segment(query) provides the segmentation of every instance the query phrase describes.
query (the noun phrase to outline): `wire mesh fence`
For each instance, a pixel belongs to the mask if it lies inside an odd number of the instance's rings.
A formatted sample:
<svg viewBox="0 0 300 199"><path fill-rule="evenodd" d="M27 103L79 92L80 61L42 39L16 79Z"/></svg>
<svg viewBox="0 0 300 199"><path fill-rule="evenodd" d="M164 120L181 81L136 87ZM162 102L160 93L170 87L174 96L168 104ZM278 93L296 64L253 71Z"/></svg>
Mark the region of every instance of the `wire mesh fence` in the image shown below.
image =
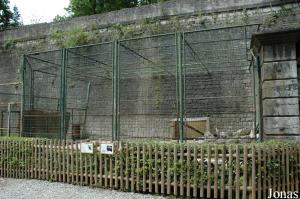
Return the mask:
<svg viewBox="0 0 300 199"><path fill-rule="evenodd" d="M67 139L100 138L118 140L137 138L184 139L199 139L210 136L228 138L232 138L237 136L236 132L249 132L255 129L255 105L253 84L248 51L251 34L257 31L257 25L249 25L180 33L174 33L110 42L26 55L24 59L23 82L23 99L22 136L49 137Z"/></svg>

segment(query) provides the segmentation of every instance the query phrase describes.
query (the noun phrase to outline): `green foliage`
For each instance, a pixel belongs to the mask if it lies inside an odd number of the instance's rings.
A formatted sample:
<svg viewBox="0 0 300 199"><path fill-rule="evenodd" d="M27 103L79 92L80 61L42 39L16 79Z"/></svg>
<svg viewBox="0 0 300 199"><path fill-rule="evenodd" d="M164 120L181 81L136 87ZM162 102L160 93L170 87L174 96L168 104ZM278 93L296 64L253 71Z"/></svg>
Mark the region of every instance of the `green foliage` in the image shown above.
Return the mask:
<svg viewBox="0 0 300 199"><path fill-rule="evenodd" d="M294 14L294 12L292 8L288 8L282 7L280 9L276 11L277 10L272 10L270 15L265 19L264 24L265 25L268 27L270 27L277 24L279 20L281 20L283 18L290 16Z"/></svg>
<svg viewBox="0 0 300 199"><path fill-rule="evenodd" d="M67 31L59 31L59 30L52 32L51 36L52 38L59 47L63 48L70 47L87 44L93 39L92 34L88 32L86 32L81 28L74 28Z"/></svg>
<svg viewBox="0 0 300 199"><path fill-rule="evenodd" d="M219 186L222 181L221 173L224 173L223 179L227 185L229 178L229 173L231 172L231 181L233 186L242 186L246 176L252 176L252 164L251 147L255 146L256 151L260 150L261 167L258 169L258 157L255 163L257 169L256 178L267 176L271 178L276 177L278 180L280 176L287 175L285 167L282 163L282 154L286 157L284 160L284 165L288 160L291 169L299 174L300 166L298 163L298 157L299 143L284 141L279 141L257 142L242 144L199 144L195 142L189 143L179 143L175 141L163 141L145 140L131 141L121 144L121 148L113 155L104 155L99 153L91 154L83 154L78 151L65 148L57 148L58 140L51 140L55 147L51 149L47 147L38 147L50 143L50 140L44 139L36 139L0 137L0 166L7 166L23 175L26 168L40 168L36 161L32 161L41 156L42 160L47 157L45 161L52 163L52 169L48 174L47 178L42 177L51 181L59 181L58 173L62 171L70 172L76 176L92 172L99 174L100 163L102 162L102 175L110 176L111 174L119 176L123 176L123 179L129 178L150 179L154 182L162 178L169 179L173 182L177 179L178 184L182 181L184 185L188 183L199 186L202 182L205 186L209 180L212 186L217 180ZM248 149L247 164L245 164L243 153L245 148ZM222 149L227 155L224 159L220 164ZM230 147L233 155L230 164L228 156ZM215 161L215 153L217 149L219 156L218 164ZM142 180L138 181L134 181L134 186L138 185L142 187ZM240 154L239 159L236 158L236 149ZM275 150L276 158L270 153ZM209 165L208 153L212 160ZM197 158L194 158L194 153L198 153ZM87 179L82 183L89 183ZM290 153L282 153L288 150ZM68 153L68 157L63 155ZM289 154L288 158L284 154ZM218 173L215 179L215 173ZM69 163L68 167L65 162Z"/></svg>
<svg viewBox="0 0 300 199"><path fill-rule="evenodd" d="M0 0L0 29L5 29L13 27L17 27L17 26L21 25L20 16L19 12L16 6L13 7L13 10L11 10L9 4L10 4L9 0Z"/></svg>
<svg viewBox="0 0 300 199"><path fill-rule="evenodd" d="M11 49L15 48L16 44L16 41L12 39L9 39L5 41L3 45L3 49L7 50L11 50Z"/></svg>
<svg viewBox="0 0 300 199"><path fill-rule="evenodd" d="M53 20L53 22L59 22L67 20L71 18L70 16L64 15L56 15Z"/></svg>

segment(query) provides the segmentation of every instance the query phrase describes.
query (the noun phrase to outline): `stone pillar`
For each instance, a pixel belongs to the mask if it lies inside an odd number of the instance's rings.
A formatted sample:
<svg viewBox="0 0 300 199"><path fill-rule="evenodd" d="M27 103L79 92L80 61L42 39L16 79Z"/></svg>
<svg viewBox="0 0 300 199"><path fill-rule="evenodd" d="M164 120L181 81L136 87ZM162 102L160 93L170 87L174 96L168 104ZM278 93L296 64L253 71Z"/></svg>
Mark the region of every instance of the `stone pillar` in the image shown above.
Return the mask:
<svg viewBox="0 0 300 199"><path fill-rule="evenodd" d="M277 43L276 38L272 44L268 43L261 46L259 55L261 62L262 107L262 115L264 139L279 138L285 137L286 138L292 138L300 136L299 104L298 87L296 52L296 42L282 43L283 42Z"/></svg>

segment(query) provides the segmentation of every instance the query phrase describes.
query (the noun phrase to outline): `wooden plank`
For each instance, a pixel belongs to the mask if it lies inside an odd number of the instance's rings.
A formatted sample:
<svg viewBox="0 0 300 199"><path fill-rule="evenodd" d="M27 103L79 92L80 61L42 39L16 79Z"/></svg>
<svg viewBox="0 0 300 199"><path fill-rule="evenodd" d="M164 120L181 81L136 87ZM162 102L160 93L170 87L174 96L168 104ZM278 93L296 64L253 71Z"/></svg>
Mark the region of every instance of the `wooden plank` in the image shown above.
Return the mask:
<svg viewBox="0 0 300 199"><path fill-rule="evenodd" d="M299 188L299 164L300 166L299 162L299 158L298 154L299 148L298 150L299 144L297 144L295 148L293 149L295 149L294 154L296 163L295 167L296 171L295 173L296 173L295 179L296 177L295 186L296 184L296 189Z"/></svg>
<svg viewBox="0 0 300 199"><path fill-rule="evenodd" d="M266 153L266 149L267 148L263 147L263 199L266 199L267 197L267 191L268 193L267 186L267 176L266 171L267 173L267 169L266 166L267 168Z"/></svg>
<svg viewBox="0 0 300 199"><path fill-rule="evenodd" d="M97 150L96 153L94 155L94 186L97 186L98 184L98 170L99 166L98 163L98 156L99 152Z"/></svg>
<svg viewBox="0 0 300 199"><path fill-rule="evenodd" d="M131 181L130 179L131 185L131 191L134 192L135 188L135 172L134 174L135 166L134 157L135 145L133 144L132 143L130 149L131 164L131 179L130 177Z"/></svg>
<svg viewBox="0 0 300 199"><path fill-rule="evenodd" d="M272 174L273 178L272 182L273 180L272 185L273 185L272 190L279 190L277 189L278 183L277 184L278 180L277 182L278 175L277 177L278 169L276 168L274 168ZM273 162L278 161L277 156L276 158L276 153L275 149L276 151L276 146L269 146L271 147L271 151L272 155L271 153L273 161Z"/></svg>
<svg viewBox="0 0 300 199"><path fill-rule="evenodd" d="M180 196L184 196L184 182L183 177L184 179L184 173L185 173L183 169L184 165L184 148L183 144L180 144Z"/></svg>
<svg viewBox="0 0 300 199"><path fill-rule="evenodd" d="M58 166L58 181L61 182L62 182L62 170L61 166L62 160L61 154L62 156L62 150L61 152L62 143L60 139L58 142L58 162L57 160Z"/></svg>
<svg viewBox="0 0 300 199"><path fill-rule="evenodd" d="M80 164L79 161L80 161L79 152L79 143L77 142L75 142L76 146L75 144L75 152L76 150L75 159L75 163L76 177L75 182L76 180L76 184L79 184L80 179L79 176L80 176L79 173L80 175L79 170L79 168L78 168Z"/></svg>
<svg viewBox="0 0 300 199"><path fill-rule="evenodd" d="M126 190L129 190L129 148L128 143L126 143L125 156L125 171L126 169L125 175L126 173L125 182L125 186Z"/></svg>
<svg viewBox="0 0 300 199"><path fill-rule="evenodd" d="M225 149L226 151L225 146L224 144L222 147L221 154L222 152L222 158L221 173L221 189L220 198L223 199L224 199L225 195L225 164L226 160L225 162L226 155L225 152L226 154Z"/></svg>
<svg viewBox="0 0 300 199"><path fill-rule="evenodd" d="M272 174L273 170L272 172L272 167L267 167L268 171L266 172L267 176L267 187L268 185L267 192L271 187L272 189L272 180L271 182L272 178ZM269 165L271 162L271 149L269 145L267 148L267 159Z"/></svg>
<svg viewBox="0 0 300 199"><path fill-rule="evenodd" d="M65 182L66 182L66 145L65 141L62 141L62 181Z"/></svg>
<svg viewBox="0 0 300 199"><path fill-rule="evenodd" d="M260 146L257 147L258 155L257 153L258 157L258 168L257 166L258 174L258 182L257 187L258 195L258 199L261 199L262 197L262 175L261 166L262 168L261 159L261 150Z"/></svg>
<svg viewBox="0 0 300 199"><path fill-rule="evenodd" d="M34 163L35 161L34 166L34 178L37 179L38 179L38 143L36 138L34 144L35 152L35 156L34 161L35 159Z"/></svg>
<svg viewBox="0 0 300 199"><path fill-rule="evenodd" d="M40 147L42 151L41 154L42 166L41 164L42 170L41 169L42 174L42 178L43 180L46 179L46 172L45 174L46 166L46 142L45 140L41 140L41 147Z"/></svg>
<svg viewBox="0 0 300 199"><path fill-rule="evenodd" d="M88 183L86 183L90 186L93 185L93 159L94 161L93 156L93 154L89 154L88 156L89 160L89 168L88 179Z"/></svg>
<svg viewBox="0 0 300 199"><path fill-rule="evenodd" d="M51 157L49 156L49 152L50 148L49 150L50 145L49 144L49 140L46 140L46 148L45 152L46 150L46 155L45 160L46 166L45 170L46 168L45 172L46 176L46 180L49 181L49 162Z"/></svg>
<svg viewBox="0 0 300 199"><path fill-rule="evenodd" d="M233 164L234 166L233 159L233 153L232 149L233 151L231 144L229 147L229 160L228 165L229 163L228 179L228 198L231 199L233 198L232 191L233 174Z"/></svg>
<svg viewBox="0 0 300 199"><path fill-rule="evenodd" d="M99 173L100 177L99 182L99 186L102 187L103 185L103 156L101 152L99 155L100 162L99 165Z"/></svg>
<svg viewBox="0 0 300 199"><path fill-rule="evenodd" d="M146 166L146 146L144 142L143 144L143 192L146 192L146 168L145 170Z"/></svg>
<svg viewBox="0 0 300 199"><path fill-rule="evenodd" d="M83 177L84 179L83 170L83 155L80 151L81 151L81 147L82 141L80 143L79 156L79 165L80 169L79 167L80 171L80 185L83 185L84 182Z"/></svg>
<svg viewBox="0 0 300 199"><path fill-rule="evenodd" d="M167 194L170 195L171 193L171 149L169 143L167 146Z"/></svg>
<svg viewBox="0 0 300 199"><path fill-rule="evenodd" d="M161 194L163 194L164 196L165 192L165 145L163 144L161 144L160 148L161 146Z"/></svg>
<svg viewBox="0 0 300 199"><path fill-rule="evenodd" d="M4 150L3 140L0 139L0 164L1 162L0 167L0 176L3 177L4 177L4 161L5 157Z"/></svg>
<svg viewBox="0 0 300 199"><path fill-rule="evenodd" d="M189 197L191 196L191 176L190 172L191 160L191 154L190 147L191 146L187 145L187 160L186 162L187 166L186 170L187 174L186 178L187 176L187 183L186 188L187 186L186 190L187 188L186 192L186 196ZM184 183L183 181L182 184Z"/></svg>
<svg viewBox="0 0 300 199"><path fill-rule="evenodd" d="M155 166L155 172L154 170L155 174L155 193L158 194L159 192L159 188L158 190L159 185L158 180L158 147L156 143L155 145L155 163L154 168Z"/></svg>
<svg viewBox="0 0 300 199"><path fill-rule="evenodd" d="M289 190L293 192L295 191L294 186L295 181L294 176L295 174L294 169L294 165L293 163L294 161L290 161L290 188ZM290 156L292 159L293 160L294 156L294 152L293 148L290 148Z"/></svg>
<svg viewBox="0 0 300 199"><path fill-rule="evenodd" d="M252 184L251 182L252 190L252 199L256 199L256 185L257 187L256 182L256 150L253 144L251 148L252 154Z"/></svg>
<svg viewBox="0 0 300 199"><path fill-rule="evenodd" d="M208 166L207 164L207 198L211 198L211 145L208 145L208 149L207 153L208 153L207 162Z"/></svg>
<svg viewBox="0 0 300 199"><path fill-rule="evenodd" d="M198 191L198 184L197 179L198 181L197 176L197 172L198 166L197 168L198 163L197 159L198 153L198 149L196 145L196 143L194 143L193 152L193 162L194 166L193 179L193 197L196 198L198 194L197 195Z"/></svg>
<svg viewBox="0 0 300 199"><path fill-rule="evenodd" d="M137 164L136 166L137 170L136 168L137 171L136 178L136 191L139 192L140 192L140 168L141 170L140 165L140 144L137 144L136 153L137 151L136 160L137 161L136 164Z"/></svg>
<svg viewBox="0 0 300 199"><path fill-rule="evenodd" d="M71 174L71 182L74 186L75 182L75 171L74 167L75 169L75 164L76 164L74 160L75 159L74 156L74 143L72 140L70 143L71 150L70 154L71 152L71 161L70 159L71 163L70 162L71 166L70 164L71 168L71 172L70 170Z"/></svg>
<svg viewBox="0 0 300 199"><path fill-rule="evenodd" d="M122 191L124 188L124 168L123 170L124 164L123 155L122 155L119 156L120 166L120 187ZM123 143L120 142L121 152L123 154Z"/></svg>
<svg viewBox="0 0 300 199"><path fill-rule="evenodd" d="M115 180L114 178L115 186L114 184L115 189L118 189L119 183L118 184L119 181L118 176L119 178L118 171L118 167L121 165L118 165L118 155L116 154L113 155L114 159L114 163L115 167L114 169L115 173L114 171L114 176Z"/></svg>
<svg viewBox="0 0 300 199"><path fill-rule="evenodd" d="M215 160L214 161L214 198L218 198L218 160L219 158L218 145L215 145L214 150L215 154L214 155Z"/></svg>
<svg viewBox="0 0 300 199"><path fill-rule="evenodd" d="M66 161L66 175L67 177L66 182L68 183L72 182L71 176L73 172L74 171L70 171L70 166L71 168L70 161L71 157L70 156L70 147L72 147L72 143L70 141L66 141L66 156L67 154Z"/></svg>
<svg viewBox="0 0 300 199"><path fill-rule="evenodd" d="M105 177L104 182L104 187L107 188L108 188L108 169L107 156L104 156L104 179Z"/></svg>
<svg viewBox="0 0 300 199"><path fill-rule="evenodd" d="M201 176L200 185L200 198L204 198L204 179L203 181L204 177L202 175L204 175L204 161L205 159L204 154L204 150L203 145L201 145L200 152L201 157L200 168L201 166L200 170Z"/></svg>
<svg viewBox="0 0 300 199"><path fill-rule="evenodd" d="M88 185L89 173L88 167L89 169L88 164L89 166L88 158L88 154L84 154L84 184L87 185Z"/></svg>
<svg viewBox="0 0 300 199"><path fill-rule="evenodd" d="M246 199L247 193L247 188L248 174L247 176L248 172L247 170L248 160L248 149L247 145L244 145L243 152L244 152L243 155L244 153L243 162L243 185L242 198L245 199Z"/></svg>
<svg viewBox="0 0 300 199"><path fill-rule="evenodd" d="M151 194L153 190L153 186L152 177L153 177L152 174L152 160L153 162L152 157L152 151L153 153L152 148L151 142L149 145L149 177L148 182L149 180L148 188L149 186L149 191Z"/></svg>
<svg viewBox="0 0 300 199"><path fill-rule="evenodd" d="M290 168L289 153L290 155L289 147L287 147L285 153L286 151L286 156L285 154L286 158L286 180L287 190L290 190Z"/></svg>
<svg viewBox="0 0 300 199"><path fill-rule="evenodd" d="M174 145L174 174L173 185L174 183L173 188L173 193L176 197L178 194L178 186L177 175L177 171L176 173L177 169L177 158L178 154L177 153L177 148L175 143Z"/></svg>
<svg viewBox="0 0 300 199"><path fill-rule="evenodd" d="M49 160L49 177L52 181L53 179L53 140L50 140L49 149L49 157L50 155Z"/></svg>
<svg viewBox="0 0 300 199"><path fill-rule="evenodd" d="M236 182L235 189L235 193L236 199L239 199L240 197L240 183L239 185L240 179L240 156L239 145L237 145L236 148L236 165L235 163L236 169L236 176L235 174L236 179L235 177Z"/></svg>

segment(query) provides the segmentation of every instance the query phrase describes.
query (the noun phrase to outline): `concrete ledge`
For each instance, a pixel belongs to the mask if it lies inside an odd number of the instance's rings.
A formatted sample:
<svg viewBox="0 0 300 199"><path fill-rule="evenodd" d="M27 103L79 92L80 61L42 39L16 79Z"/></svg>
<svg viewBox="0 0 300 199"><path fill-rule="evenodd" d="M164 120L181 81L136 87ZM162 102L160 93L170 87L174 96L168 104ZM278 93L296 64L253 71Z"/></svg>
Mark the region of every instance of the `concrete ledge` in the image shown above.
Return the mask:
<svg viewBox="0 0 300 199"><path fill-rule="evenodd" d="M281 44L267 45L263 47L263 61L266 62L276 61L289 60L296 59L296 48L295 43L283 43L285 44Z"/></svg>
<svg viewBox="0 0 300 199"><path fill-rule="evenodd" d="M264 131L265 135L272 134L285 136L286 135L292 134L293 135L300 135L300 126L299 117L264 117Z"/></svg>
<svg viewBox="0 0 300 199"><path fill-rule="evenodd" d="M186 1L179 0L174 0L166 2L133 8L124 9L117 11L94 15L74 18L66 21L53 23L47 23L23 26L19 28L0 32L0 42L9 39L23 39L31 37L33 38L47 36L51 30L60 29L66 29L78 26L82 27L103 26L103 28L111 26L118 23L125 24L143 20L149 18L155 19L156 18L167 18L171 16L193 15L194 14L216 12L222 12L246 9L253 9L274 6L278 6L290 3L296 3L298 0L252 0L250 1L238 0L184 0Z"/></svg>
<svg viewBox="0 0 300 199"><path fill-rule="evenodd" d="M262 86L262 96L263 100L265 98L284 97L298 97L298 80L296 79L293 79L289 80L279 80L269 81L265 81Z"/></svg>
<svg viewBox="0 0 300 199"><path fill-rule="evenodd" d="M268 63L264 63L262 67L262 81L269 80L274 80L290 78L297 78L297 65L296 60L294 61L288 61L278 62Z"/></svg>
<svg viewBox="0 0 300 199"><path fill-rule="evenodd" d="M266 116L286 116L290 115L292 116L299 115L299 102L298 98L279 98L277 99L267 99L263 100L263 115Z"/></svg>

